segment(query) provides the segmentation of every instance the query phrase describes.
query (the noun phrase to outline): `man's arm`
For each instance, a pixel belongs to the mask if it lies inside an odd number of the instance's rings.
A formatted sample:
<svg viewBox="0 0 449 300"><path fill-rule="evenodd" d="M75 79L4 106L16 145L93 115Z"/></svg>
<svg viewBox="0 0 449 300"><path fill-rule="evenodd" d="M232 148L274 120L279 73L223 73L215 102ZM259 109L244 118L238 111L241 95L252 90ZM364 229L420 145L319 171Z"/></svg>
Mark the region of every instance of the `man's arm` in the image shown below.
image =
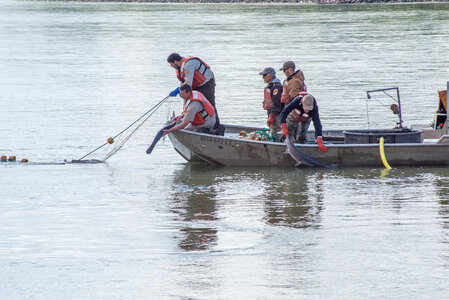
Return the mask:
<svg viewBox="0 0 449 300"><path fill-rule="evenodd" d="M183 119L183 121L179 124L167 130L164 130L164 135L168 134L167 133L179 130L185 128L190 122L185 119Z"/></svg>
<svg viewBox="0 0 449 300"><path fill-rule="evenodd" d="M315 107L312 114L311 115L309 111L309 115L311 116L314 126L315 130L315 137L322 137L322 126L319 115L319 110L316 102L314 103Z"/></svg>
<svg viewBox="0 0 449 300"><path fill-rule="evenodd" d="M200 112L203 108L202 104L200 102L196 101L192 101L188 106L185 112L180 115L184 118L183 119L181 123L166 131L165 131L164 135L170 132L178 130L183 129L190 123L193 121L195 116L197 112Z"/></svg>

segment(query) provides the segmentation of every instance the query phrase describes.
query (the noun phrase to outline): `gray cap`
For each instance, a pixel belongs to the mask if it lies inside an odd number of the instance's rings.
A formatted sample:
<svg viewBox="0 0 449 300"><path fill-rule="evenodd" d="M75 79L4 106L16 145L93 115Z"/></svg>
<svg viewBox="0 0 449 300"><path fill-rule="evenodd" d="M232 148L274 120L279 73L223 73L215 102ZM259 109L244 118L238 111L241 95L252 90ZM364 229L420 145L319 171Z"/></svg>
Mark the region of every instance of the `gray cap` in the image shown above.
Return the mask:
<svg viewBox="0 0 449 300"><path fill-rule="evenodd" d="M310 95L305 95L302 99L301 104L302 102L303 109L312 110L313 110L314 106L314 98Z"/></svg>
<svg viewBox="0 0 449 300"><path fill-rule="evenodd" d="M264 76L271 73L271 74L275 75L276 73L274 69L275 68L269 67L265 67L263 71L259 73L259 75L263 75Z"/></svg>
<svg viewBox="0 0 449 300"><path fill-rule="evenodd" d="M291 68L295 69L295 63L292 61L287 61L283 64L282 68L278 69L281 71L283 71L289 68Z"/></svg>

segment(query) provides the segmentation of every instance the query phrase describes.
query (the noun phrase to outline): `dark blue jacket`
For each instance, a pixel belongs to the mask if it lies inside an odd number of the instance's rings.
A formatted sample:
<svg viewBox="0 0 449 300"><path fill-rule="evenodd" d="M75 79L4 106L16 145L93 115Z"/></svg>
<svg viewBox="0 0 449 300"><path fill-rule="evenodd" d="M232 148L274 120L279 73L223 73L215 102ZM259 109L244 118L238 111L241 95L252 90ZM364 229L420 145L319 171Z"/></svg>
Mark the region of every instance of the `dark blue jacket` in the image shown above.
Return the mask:
<svg viewBox="0 0 449 300"><path fill-rule="evenodd" d="M281 96L283 91L283 87L279 79L278 78L274 78L272 82L265 87L270 89L271 99L273 104L272 109L266 111L269 116L270 114L279 115L283 108L284 108L284 104L281 101Z"/></svg>

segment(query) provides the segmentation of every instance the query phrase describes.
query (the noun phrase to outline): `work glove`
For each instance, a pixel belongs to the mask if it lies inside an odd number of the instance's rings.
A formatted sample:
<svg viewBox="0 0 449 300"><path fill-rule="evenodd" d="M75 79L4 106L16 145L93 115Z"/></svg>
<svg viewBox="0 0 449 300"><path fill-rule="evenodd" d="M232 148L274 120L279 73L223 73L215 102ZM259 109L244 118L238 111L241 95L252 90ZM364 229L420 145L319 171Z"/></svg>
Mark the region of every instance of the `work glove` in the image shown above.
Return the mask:
<svg viewBox="0 0 449 300"><path fill-rule="evenodd" d="M282 134L284 137L285 139L289 133L289 131L288 131L286 123L282 123L281 125L282 129Z"/></svg>
<svg viewBox="0 0 449 300"><path fill-rule="evenodd" d="M325 152L329 149L323 144L322 137L318 137L317 136L316 141L318 145L318 148L320 152Z"/></svg>
<svg viewBox="0 0 449 300"><path fill-rule="evenodd" d="M177 96L180 92L179 87L176 88L176 89L171 92L170 92L169 96L173 97Z"/></svg>
<svg viewBox="0 0 449 300"><path fill-rule="evenodd" d="M275 118L276 116L274 114L270 114L268 119L267 122L267 126L270 126L274 124Z"/></svg>

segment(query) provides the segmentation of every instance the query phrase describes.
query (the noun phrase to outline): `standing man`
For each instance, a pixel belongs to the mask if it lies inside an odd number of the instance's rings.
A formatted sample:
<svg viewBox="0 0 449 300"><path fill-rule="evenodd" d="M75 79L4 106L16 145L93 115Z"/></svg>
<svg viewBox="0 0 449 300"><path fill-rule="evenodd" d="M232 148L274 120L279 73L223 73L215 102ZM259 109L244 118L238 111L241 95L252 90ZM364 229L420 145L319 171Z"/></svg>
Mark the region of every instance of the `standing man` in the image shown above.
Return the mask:
<svg viewBox="0 0 449 300"><path fill-rule="evenodd" d="M176 125L168 130L164 130L164 135L170 132L186 128L194 131L200 128L205 128L212 131L216 122L216 116L214 108L211 104L201 92L197 91L192 91L191 86L186 83L179 88L180 92L180 96L184 99L184 111L180 115L175 117L174 120L176 122L182 119L181 123Z"/></svg>
<svg viewBox="0 0 449 300"><path fill-rule="evenodd" d="M287 129L287 123L286 125L287 116L293 111L295 111L295 121L297 128L299 138L296 142L302 143L306 143L306 133L312 120L315 128L315 136L319 151L322 152L327 152L327 147L323 144L322 137L322 125L320 120L318 107L315 98L311 95L307 93L303 92L294 98L288 106L287 105L280 115L283 136L286 137L291 129Z"/></svg>
<svg viewBox="0 0 449 300"><path fill-rule="evenodd" d="M300 70L295 70L295 63L292 61L288 61L283 64L279 71L283 71L287 78L283 83L283 87L282 102L286 105L290 103L293 98L297 96L300 92L307 91L304 81L305 79L303 72Z"/></svg>
<svg viewBox="0 0 449 300"><path fill-rule="evenodd" d="M276 71L271 67L266 67L263 71L258 74L263 76L262 77L264 81L267 85L264 89L264 96L263 107L267 112L268 115L267 126L269 126L271 134L275 136L277 135L281 128L279 115L283 109L284 105L281 101L281 97L283 89L282 85L280 81L276 76Z"/></svg>
<svg viewBox="0 0 449 300"><path fill-rule="evenodd" d="M287 76L283 83L283 91L281 99L281 102L287 105L296 97L299 93L307 91L304 81L304 73L300 70L295 70L295 63L292 61L286 61L280 69ZM295 140L299 140L298 135L297 129L298 127L295 118L300 117L296 115L295 110L293 110L287 117L287 127L290 132Z"/></svg>
<svg viewBox="0 0 449 300"><path fill-rule="evenodd" d="M215 101L215 83L214 74L210 68L211 67L198 57L192 57L186 58L181 56L177 53L173 53L168 56L167 61L171 67L175 69L177 73L176 74L181 84L188 84L192 89L192 90L201 92L215 109L216 120L215 129L220 125L219 119L217 113ZM175 96L180 93L180 88L178 87L170 93L170 96Z"/></svg>

